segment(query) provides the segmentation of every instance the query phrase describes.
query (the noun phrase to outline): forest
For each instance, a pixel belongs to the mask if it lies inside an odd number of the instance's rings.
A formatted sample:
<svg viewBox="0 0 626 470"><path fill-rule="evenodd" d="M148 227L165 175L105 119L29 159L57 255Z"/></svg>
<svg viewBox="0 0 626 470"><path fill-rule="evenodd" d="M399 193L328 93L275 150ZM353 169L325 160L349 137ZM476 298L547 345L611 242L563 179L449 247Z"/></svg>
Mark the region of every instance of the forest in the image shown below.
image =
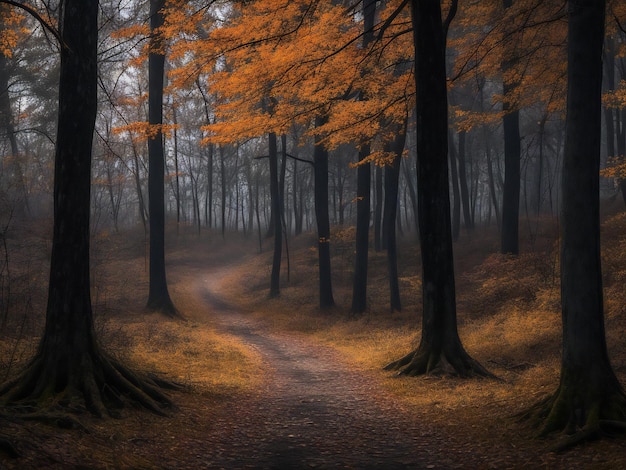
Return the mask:
<svg viewBox="0 0 626 470"><path fill-rule="evenodd" d="M201 468L626 468L626 237L626 2L615 0L0 0L0 468L194 469Z"/></svg>

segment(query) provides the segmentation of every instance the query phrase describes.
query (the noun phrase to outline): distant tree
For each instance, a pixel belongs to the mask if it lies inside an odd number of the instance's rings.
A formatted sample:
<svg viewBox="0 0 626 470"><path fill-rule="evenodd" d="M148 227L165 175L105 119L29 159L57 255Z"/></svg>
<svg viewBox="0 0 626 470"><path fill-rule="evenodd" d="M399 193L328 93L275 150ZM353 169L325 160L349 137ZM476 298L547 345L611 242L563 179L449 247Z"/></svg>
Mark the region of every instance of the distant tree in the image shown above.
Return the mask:
<svg viewBox="0 0 626 470"><path fill-rule="evenodd" d="M156 381L139 377L102 351L96 341L90 295L89 249L90 245L90 200L92 143L97 106L97 58L99 5L97 0L65 0L61 25L61 71L59 87L59 107L55 162L54 189L54 221L49 286L45 329L36 354L22 374L0 388L0 399L4 404L17 405L24 409L43 408L51 412L66 407L75 411L77 400L81 401L89 411L99 416L113 413L127 402L138 404L158 413L163 413L163 407L170 405L170 400L160 391Z"/></svg>
<svg viewBox="0 0 626 470"><path fill-rule="evenodd" d="M385 143L385 150L392 154L392 162L384 167L384 185L385 189L384 208L382 227L382 236L383 246L387 252L387 261L389 277L390 297L390 305L391 311L401 311L401 303L398 276L397 249L397 238L396 233L400 167L406 140L406 122L404 126L398 125L397 131L392 140Z"/></svg>
<svg viewBox="0 0 626 470"><path fill-rule="evenodd" d="M165 0L150 0L150 28L152 33L149 57L149 125L156 127L148 141L149 165L148 187L149 199L150 255L149 282L149 293L146 307L152 311L158 311L172 317L180 315L170 297L166 278L165 259L165 208L164 195L165 187L164 183L165 167L162 126L163 122L163 95L165 54L163 49L164 45L159 29L164 23L163 9L165 5Z"/></svg>
<svg viewBox="0 0 626 470"><path fill-rule="evenodd" d="M565 440L564 446L574 444L583 439L595 437L605 428L626 428L626 395L616 377L609 360L605 336L600 247L599 178L601 130L602 53L604 37L605 1L589 0L570 0L568 4L569 18L568 47L568 78L566 136L562 178L561 255L561 286L563 341L560 384L557 391L528 412L542 427L542 436L559 430L574 435Z"/></svg>
<svg viewBox="0 0 626 470"><path fill-rule="evenodd" d="M467 354L460 340L457 329L455 287L451 227L447 154L448 150L448 114L446 80L444 26L442 22L440 0L411 0L411 9L413 28L415 63L417 134L418 211L422 268L423 315L421 340L418 348L402 358L386 366L386 370L398 370L405 375L418 375L428 373L447 362L461 376L487 376L491 374ZM452 8L445 25L450 22L454 13Z"/></svg>

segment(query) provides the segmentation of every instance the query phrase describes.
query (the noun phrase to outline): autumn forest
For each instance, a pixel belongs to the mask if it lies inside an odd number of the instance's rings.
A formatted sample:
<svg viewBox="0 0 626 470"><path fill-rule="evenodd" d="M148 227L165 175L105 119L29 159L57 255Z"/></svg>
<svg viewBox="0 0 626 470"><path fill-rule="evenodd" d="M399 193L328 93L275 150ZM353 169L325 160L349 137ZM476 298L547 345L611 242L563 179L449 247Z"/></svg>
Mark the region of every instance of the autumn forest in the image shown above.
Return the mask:
<svg viewBox="0 0 626 470"><path fill-rule="evenodd" d="M620 468L626 466L626 291L626 2L615 0L0 0L0 468Z"/></svg>

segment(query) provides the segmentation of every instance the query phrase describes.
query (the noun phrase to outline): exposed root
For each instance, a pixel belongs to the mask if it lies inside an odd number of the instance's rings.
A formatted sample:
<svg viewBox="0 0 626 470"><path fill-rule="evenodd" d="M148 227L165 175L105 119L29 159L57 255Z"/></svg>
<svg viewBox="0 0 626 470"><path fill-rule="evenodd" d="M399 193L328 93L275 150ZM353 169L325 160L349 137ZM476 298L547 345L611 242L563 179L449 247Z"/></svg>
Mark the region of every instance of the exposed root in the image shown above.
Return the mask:
<svg viewBox="0 0 626 470"><path fill-rule="evenodd" d="M556 442L549 448L555 452L562 452L586 442L613 435L617 432L626 432L626 397L621 390L613 393L608 393L585 399L580 391L576 390L572 393L569 388L561 386L556 393L545 398L527 410L516 416L521 421L529 421L530 425L538 429L537 438L544 438L556 433L558 437Z"/></svg>
<svg viewBox="0 0 626 470"><path fill-rule="evenodd" d="M415 376L440 373L455 375L465 378L470 378L474 377L483 378L498 378L462 350L458 354L452 355L453 354L436 353L418 348L400 359L385 366L383 370L394 371L398 371L398 376Z"/></svg>
<svg viewBox="0 0 626 470"><path fill-rule="evenodd" d="M179 385L160 379L155 380L149 377L136 374L114 360L98 353L93 353L90 358L83 358L75 368L65 366L57 368L43 359L42 355L36 356L27 369L17 379L0 389L0 403L11 409L17 417L27 420L36 420L64 428L86 429L73 415L87 411L98 417L110 416L118 418L120 409L130 405L146 409L160 415L166 415L166 409L174 407L171 401L161 390L162 388L181 389Z"/></svg>

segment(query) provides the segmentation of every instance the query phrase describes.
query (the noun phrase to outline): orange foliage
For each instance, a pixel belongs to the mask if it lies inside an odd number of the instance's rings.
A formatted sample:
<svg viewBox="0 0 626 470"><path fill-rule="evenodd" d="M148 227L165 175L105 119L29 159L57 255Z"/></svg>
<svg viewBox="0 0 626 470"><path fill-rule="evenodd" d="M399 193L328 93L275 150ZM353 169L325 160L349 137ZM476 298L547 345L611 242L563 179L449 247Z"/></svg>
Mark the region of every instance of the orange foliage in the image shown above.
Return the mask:
<svg viewBox="0 0 626 470"><path fill-rule="evenodd" d="M0 4L0 54L1 54L8 58L12 57L14 47L16 47L21 36L26 34L30 31L25 27L25 17L22 13L3 4Z"/></svg>
<svg viewBox="0 0 626 470"><path fill-rule="evenodd" d="M179 65L169 75L173 87L189 86L200 78L211 96L216 98L215 121L202 128L207 134L206 142L228 143L262 135L269 132L284 133L294 124L310 127L316 115L328 116L327 123L303 135L308 138L314 133L321 136L328 147L332 148L342 143L375 139L389 123L405 120L413 93L413 83L410 67L397 67L411 58L410 35L403 35L409 21L407 11L398 16L368 51L362 48L362 25L358 16L343 6L326 2L257 0L233 5L228 9L211 13L207 8L188 16L189 7L184 1L179 0L168 3L177 10L168 14L166 24L171 43L171 57ZM393 1L380 13L381 25L398 5L399 1Z"/></svg>
<svg viewBox="0 0 626 470"><path fill-rule="evenodd" d="M493 124L501 119L501 104L506 100L513 110L540 104L547 114L562 113L565 108L566 78L566 57L565 50L567 25L562 2L554 0L515 0L510 8L504 9L501 0L489 0L484 2L460 2L458 15L452 24L448 45L453 52L454 64L452 72L454 88L474 90L474 96L485 82L506 83L514 86L514 91L505 97L497 93L492 95L493 109L487 113L482 110L456 108L454 116L458 129L466 131L479 124ZM503 85L496 85L501 90Z"/></svg>

